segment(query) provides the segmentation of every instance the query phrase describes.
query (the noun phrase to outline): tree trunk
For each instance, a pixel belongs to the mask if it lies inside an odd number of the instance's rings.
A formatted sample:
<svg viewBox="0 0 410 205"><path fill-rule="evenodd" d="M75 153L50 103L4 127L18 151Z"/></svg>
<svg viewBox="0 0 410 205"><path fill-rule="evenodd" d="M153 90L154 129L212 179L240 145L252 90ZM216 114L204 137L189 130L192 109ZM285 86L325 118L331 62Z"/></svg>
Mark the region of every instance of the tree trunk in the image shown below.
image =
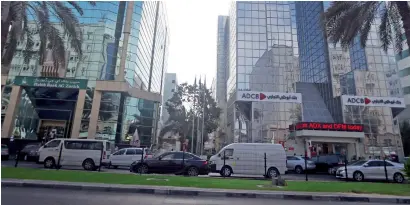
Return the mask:
<svg viewBox="0 0 410 205"><path fill-rule="evenodd" d="M407 1L397 1L396 4L399 11L400 16L401 14L401 18L403 25L403 27L405 31L406 40L409 47L410 49L410 6Z"/></svg>
<svg viewBox="0 0 410 205"><path fill-rule="evenodd" d="M3 56L4 48L6 43L9 30L10 21L9 20L8 15L10 7L11 2L9 1L3 1L5 2L1 2L1 52Z"/></svg>

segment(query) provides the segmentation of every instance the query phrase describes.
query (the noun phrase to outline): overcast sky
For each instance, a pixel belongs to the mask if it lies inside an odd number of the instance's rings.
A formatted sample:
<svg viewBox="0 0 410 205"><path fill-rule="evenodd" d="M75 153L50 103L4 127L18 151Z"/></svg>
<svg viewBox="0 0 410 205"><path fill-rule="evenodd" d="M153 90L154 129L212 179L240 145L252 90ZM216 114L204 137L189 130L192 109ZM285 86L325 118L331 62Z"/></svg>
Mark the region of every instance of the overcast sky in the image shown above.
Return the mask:
<svg viewBox="0 0 410 205"><path fill-rule="evenodd" d="M179 83L188 82L193 83L195 76L206 75L207 81L207 87L210 87L216 72L217 32L217 21L218 15L228 15L229 7L231 1L223 0L167 0L166 2L170 32L170 41L168 61L168 73L176 73Z"/></svg>

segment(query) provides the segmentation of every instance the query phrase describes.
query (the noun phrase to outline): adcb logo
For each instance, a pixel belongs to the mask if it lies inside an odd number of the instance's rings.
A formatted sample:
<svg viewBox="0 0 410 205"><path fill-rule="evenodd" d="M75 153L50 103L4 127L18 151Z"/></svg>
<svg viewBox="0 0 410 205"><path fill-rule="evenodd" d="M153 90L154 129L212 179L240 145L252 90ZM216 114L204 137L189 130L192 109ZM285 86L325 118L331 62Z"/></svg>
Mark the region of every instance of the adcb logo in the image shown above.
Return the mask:
<svg viewBox="0 0 410 205"><path fill-rule="evenodd" d="M371 100L369 98L365 97L366 98L348 98L347 101L349 103L359 104L363 104L363 103L367 105L367 104L371 103Z"/></svg>
<svg viewBox="0 0 410 205"><path fill-rule="evenodd" d="M249 93L243 93L242 95L242 99L257 99L262 100L266 99L266 95L262 93L257 94L251 93L253 94Z"/></svg>

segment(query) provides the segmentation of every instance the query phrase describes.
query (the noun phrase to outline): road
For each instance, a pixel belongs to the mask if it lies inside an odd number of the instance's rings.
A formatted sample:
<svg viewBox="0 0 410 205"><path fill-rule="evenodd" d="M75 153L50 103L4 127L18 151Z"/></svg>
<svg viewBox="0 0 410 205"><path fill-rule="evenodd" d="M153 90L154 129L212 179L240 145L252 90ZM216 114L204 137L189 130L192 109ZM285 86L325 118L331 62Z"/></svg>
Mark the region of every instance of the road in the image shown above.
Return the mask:
<svg viewBox="0 0 410 205"><path fill-rule="evenodd" d="M233 205L231 204L240 205L264 205L268 204L283 205L298 205L302 204L307 205L356 205L359 203L337 202L324 202L312 201L284 200L240 198L210 197L175 196L157 195L150 195L127 193L101 192L67 190L58 190L34 188L22 188L2 187L1 198L1 204L4 205L26 204L33 205L80 205L111 205L115 204L128 205ZM375 205L377 204L365 203L367 205Z"/></svg>
<svg viewBox="0 0 410 205"><path fill-rule="evenodd" d="M332 176L325 174L308 174L308 177L309 181L337 181L337 179L333 176ZM102 168L101 171L104 172L112 173L129 174L133 174L131 173L130 173L128 168L124 167L121 167L117 169L112 169ZM301 181L305 180L305 175L303 174L299 174L289 173L283 176L283 178L287 180L292 180ZM18 166L19 167L32 168L43 168L43 165L37 164L33 162L21 161L19 161ZM263 179L263 176L241 175L232 175L232 177L240 178L257 179ZM64 166L63 169L76 170L85 171L82 167L78 166ZM2 166L14 166L15 162L14 160L10 160L6 161L2 161ZM220 175L218 174L212 173L212 174L205 176L199 176L202 177L220 177Z"/></svg>

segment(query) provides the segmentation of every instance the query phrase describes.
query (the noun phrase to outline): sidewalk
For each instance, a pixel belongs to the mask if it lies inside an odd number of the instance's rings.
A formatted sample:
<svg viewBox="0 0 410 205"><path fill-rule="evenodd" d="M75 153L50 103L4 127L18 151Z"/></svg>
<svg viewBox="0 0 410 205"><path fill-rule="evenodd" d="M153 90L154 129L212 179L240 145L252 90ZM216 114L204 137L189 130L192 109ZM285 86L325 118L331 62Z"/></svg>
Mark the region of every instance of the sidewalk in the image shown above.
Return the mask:
<svg viewBox="0 0 410 205"><path fill-rule="evenodd" d="M220 197L234 197L257 198L283 199L292 200L303 200L326 201L364 202L381 203L410 204L410 196L394 196L365 194L341 193L327 193L307 192L277 191L261 191L241 190L219 189L207 189L188 187L153 186L131 185L119 185L113 184L91 183L63 182L52 181L30 180L6 179L2 179L2 187L20 187L43 188L78 190L94 191L117 192L139 193L152 194L197 196Z"/></svg>

